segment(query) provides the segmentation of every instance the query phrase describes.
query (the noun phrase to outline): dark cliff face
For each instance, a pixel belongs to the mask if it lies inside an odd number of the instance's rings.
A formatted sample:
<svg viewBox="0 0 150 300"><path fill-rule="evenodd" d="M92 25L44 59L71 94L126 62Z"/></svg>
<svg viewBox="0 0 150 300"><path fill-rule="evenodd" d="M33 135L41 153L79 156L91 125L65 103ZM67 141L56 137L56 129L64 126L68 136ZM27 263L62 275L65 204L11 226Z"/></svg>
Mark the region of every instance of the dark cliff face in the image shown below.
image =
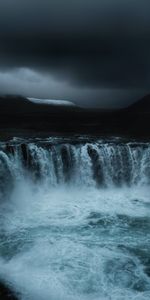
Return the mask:
<svg viewBox="0 0 150 300"><path fill-rule="evenodd" d="M10 135L22 136L23 134L28 135L32 134L36 135L67 134L84 134L107 135L118 135L139 136L143 137L148 136L150 137L150 96L147 96L129 107L125 109L117 110L86 109L75 106L65 106L45 105L32 103L28 99L21 97L0 97L0 133L1 137L6 131Z"/></svg>

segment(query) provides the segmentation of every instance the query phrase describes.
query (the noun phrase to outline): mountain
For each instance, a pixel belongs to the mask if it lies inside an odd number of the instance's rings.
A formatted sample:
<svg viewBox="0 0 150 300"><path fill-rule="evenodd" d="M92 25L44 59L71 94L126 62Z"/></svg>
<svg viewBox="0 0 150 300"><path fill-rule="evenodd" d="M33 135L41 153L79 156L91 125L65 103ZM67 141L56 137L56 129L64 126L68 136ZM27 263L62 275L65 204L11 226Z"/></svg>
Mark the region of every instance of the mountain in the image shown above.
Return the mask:
<svg viewBox="0 0 150 300"><path fill-rule="evenodd" d="M18 115L25 114L34 114L50 112L57 107L56 109L61 111L64 107L65 110L70 109L71 111L72 107L74 110L76 106L71 102L67 101L63 101L51 100L45 100L30 98L29 99L21 96L2 96L4 97L0 97L0 113L4 114L13 115L20 114Z"/></svg>
<svg viewBox="0 0 150 300"><path fill-rule="evenodd" d="M101 135L105 136L108 135L140 137L150 137L150 97L149 95L124 109L114 110L92 109L79 107L68 101L61 102L57 100L46 100L44 104L41 99L29 99L19 96L10 96L0 97L0 137L5 136L28 136L32 135L37 136L43 135L48 136L52 135L77 134L84 134Z"/></svg>
<svg viewBox="0 0 150 300"><path fill-rule="evenodd" d="M89 133L95 134L98 132L104 132L108 130L113 126L114 128L114 122L113 111L109 110L91 109L83 108L79 107L68 101L48 100L44 103L39 99L28 99L24 97L18 96L6 96L4 97L0 97L0 132L11 132L16 135L24 132L28 134L35 133L35 135L40 132L50 135L51 134L91 134Z"/></svg>
<svg viewBox="0 0 150 300"><path fill-rule="evenodd" d="M128 112L135 113L150 113L150 95L146 95L146 96L134 103L127 108Z"/></svg>

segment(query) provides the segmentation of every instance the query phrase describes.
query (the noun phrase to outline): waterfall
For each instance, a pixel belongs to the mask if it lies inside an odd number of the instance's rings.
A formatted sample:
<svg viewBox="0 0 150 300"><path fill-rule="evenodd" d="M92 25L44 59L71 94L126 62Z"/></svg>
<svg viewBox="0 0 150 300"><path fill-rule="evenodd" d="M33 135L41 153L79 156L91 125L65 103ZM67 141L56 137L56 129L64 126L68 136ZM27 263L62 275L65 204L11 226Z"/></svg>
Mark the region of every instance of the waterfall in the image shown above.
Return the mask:
<svg viewBox="0 0 150 300"><path fill-rule="evenodd" d="M149 194L150 172L150 142L125 141L119 138L101 139L88 137L68 138L51 137L46 139L15 139L5 142L0 142L0 283L0 290L8 287L7 293L11 293L19 300L130 300L150 300L150 201Z"/></svg>
<svg viewBox="0 0 150 300"><path fill-rule="evenodd" d="M134 185L145 185L150 183L150 143L137 143L131 142L129 143L107 142L100 140L89 142L74 143L68 140L66 143L55 142L51 141L49 142L26 142L19 141L15 143L12 142L0 144L0 186L2 191L6 182L10 185L17 180L29 178L35 182L40 182L50 187L60 184L71 184L79 186L107 187L112 186L120 186L125 185L129 186Z"/></svg>

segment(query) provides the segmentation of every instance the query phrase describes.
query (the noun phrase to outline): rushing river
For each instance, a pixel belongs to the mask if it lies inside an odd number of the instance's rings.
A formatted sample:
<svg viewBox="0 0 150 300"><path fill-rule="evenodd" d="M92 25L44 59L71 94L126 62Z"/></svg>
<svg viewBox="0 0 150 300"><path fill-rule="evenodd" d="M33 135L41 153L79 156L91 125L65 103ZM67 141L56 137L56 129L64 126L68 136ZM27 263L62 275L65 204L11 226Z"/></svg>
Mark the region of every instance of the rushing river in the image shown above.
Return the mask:
<svg viewBox="0 0 150 300"><path fill-rule="evenodd" d="M71 139L51 138L43 140L28 140L14 139L10 142L0 142L0 280L10 287L16 294L19 300L128 300L132 299L141 300L150 300L150 142L129 142L118 139L103 140L84 138Z"/></svg>

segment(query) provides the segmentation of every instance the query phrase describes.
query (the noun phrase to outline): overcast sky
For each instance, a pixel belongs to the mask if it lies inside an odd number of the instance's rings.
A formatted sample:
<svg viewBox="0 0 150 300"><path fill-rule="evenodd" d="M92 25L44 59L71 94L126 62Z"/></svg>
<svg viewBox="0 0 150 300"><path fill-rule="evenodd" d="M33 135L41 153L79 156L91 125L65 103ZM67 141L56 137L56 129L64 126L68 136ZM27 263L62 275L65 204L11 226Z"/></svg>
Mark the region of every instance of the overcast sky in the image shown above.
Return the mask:
<svg viewBox="0 0 150 300"><path fill-rule="evenodd" d="M28 97L59 99L64 99L73 101L78 104L86 106L124 106L150 92L150 0L0 0L0 94L21 94Z"/></svg>

